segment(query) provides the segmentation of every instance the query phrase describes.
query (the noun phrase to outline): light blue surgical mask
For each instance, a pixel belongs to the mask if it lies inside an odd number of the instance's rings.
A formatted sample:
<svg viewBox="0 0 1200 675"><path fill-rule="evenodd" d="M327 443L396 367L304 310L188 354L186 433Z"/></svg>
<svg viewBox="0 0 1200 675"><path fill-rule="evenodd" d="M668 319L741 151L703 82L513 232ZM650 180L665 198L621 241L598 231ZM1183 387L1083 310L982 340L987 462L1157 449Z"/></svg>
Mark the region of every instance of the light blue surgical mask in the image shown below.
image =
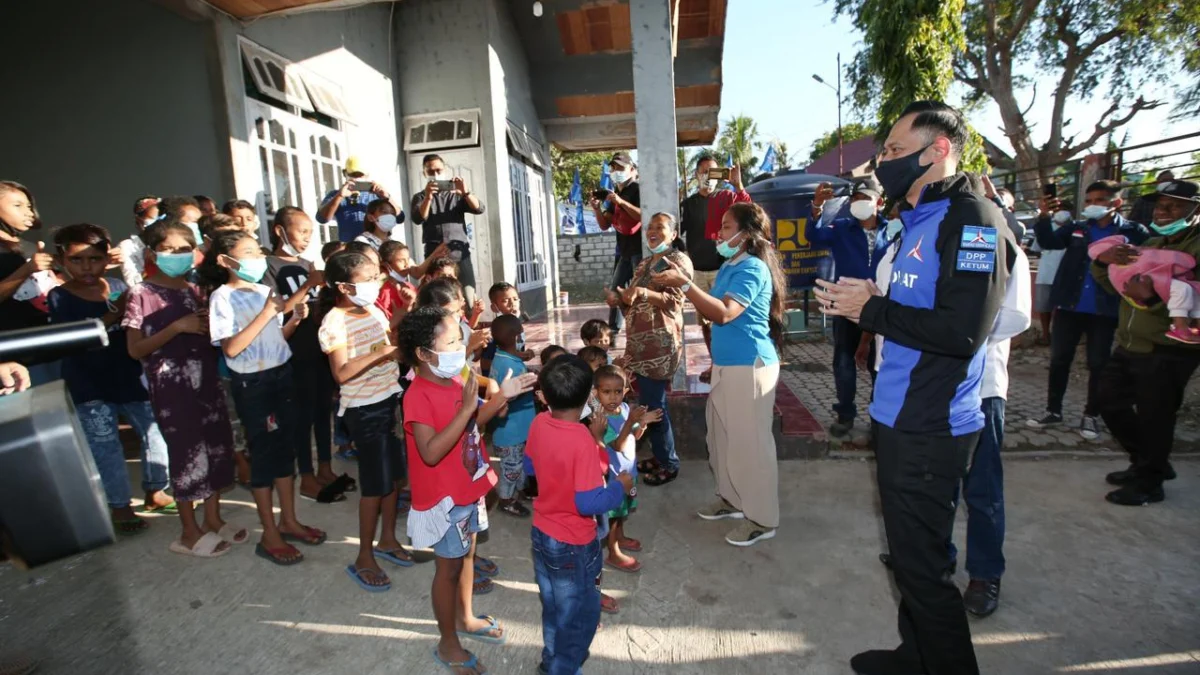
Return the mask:
<svg viewBox="0 0 1200 675"><path fill-rule="evenodd" d="M1093 204L1085 207L1080 213L1085 219L1092 220L1101 220L1109 214L1109 207L1097 204Z"/></svg>
<svg viewBox="0 0 1200 675"><path fill-rule="evenodd" d="M238 264L238 269L234 271L238 277L251 283L257 283L264 277L268 267L266 258L261 257L259 258L249 258L237 260Z"/></svg>
<svg viewBox="0 0 1200 675"><path fill-rule="evenodd" d="M884 227L885 238L888 242L892 240L903 230L903 222L898 218L887 221Z"/></svg>
<svg viewBox="0 0 1200 675"><path fill-rule="evenodd" d="M1170 236L1179 232L1189 227L1189 219L1185 218L1181 218L1169 224L1161 226L1151 223L1150 227L1157 233L1162 236Z"/></svg>
<svg viewBox="0 0 1200 675"><path fill-rule="evenodd" d="M461 372L466 362L466 353L465 349L448 352L434 352L438 357L438 364L430 364L431 371L438 377L446 379L450 379Z"/></svg>
<svg viewBox="0 0 1200 675"><path fill-rule="evenodd" d="M610 175L611 178L616 185L621 185L625 183L629 176L629 172L625 170L613 170Z"/></svg>
<svg viewBox="0 0 1200 675"><path fill-rule="evenodd" d="M197 223L184 223L191 231L195 240L194 243L198 246L203 240L203 236L199 227Z"/></svg>
<svg viewBox="0 0 1200 675"><path fill-rule="evenodd" d="M738 246L733 246L727 241L719 241L716 245L716 250L719 255L726 259L734 257L740 250L740 242ZM741 236L735 234L735 238Z"/></svg>
<svg viewBox="0 0 1200 675"><path fill-rule="evenodd" d="M670 242L665 242L656 247L649 247L650 252L656 255L664 253L670 248Z"/></svg>
<svg viewBox="0 0 1200 675"><path fill-rule="evenodd" d="M155 252L155 263L159 270L169 277L176 278L180 277L188 273L194 267L194 258L192 252L180 253L169 253Z"/></svg>

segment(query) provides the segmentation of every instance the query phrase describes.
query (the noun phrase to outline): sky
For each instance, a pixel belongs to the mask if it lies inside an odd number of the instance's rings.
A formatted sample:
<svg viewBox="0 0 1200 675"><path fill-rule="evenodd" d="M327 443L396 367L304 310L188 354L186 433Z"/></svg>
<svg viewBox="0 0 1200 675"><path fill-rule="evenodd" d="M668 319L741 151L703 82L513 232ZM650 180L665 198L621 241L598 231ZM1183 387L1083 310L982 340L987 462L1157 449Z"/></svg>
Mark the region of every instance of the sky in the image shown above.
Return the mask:
<svg viewBox="0 0 1200 675"><path fill-rule="evenodd" d="M723 59L722 121L740 113L755 118L762 141L777 138L787 144L793 167L806 163L813 141L837 127L837 98L834 92L811 78L813 73L836 85L838 52L846 64L861 47L861 36L846 17L834 19L833 0L729 0ZM1117 144L1130 145L1200 131L1200 120L1168 122L1170 105L1154 110L1140 112L1125 129L1129 130L1128 143L1122 143L1122 131L1117 131ZM968 117L978 131L1011 155L1012 147L1000 130L1002 124L997 106L989 101L981 111ZM1099 114L1109 105L1104 100L1069 101L1065 118L1074 120L1066 132L1090 132ZM1035 143L1045 142L1050 112L1050 96L1039 94L1038 103L1029 115ZM1171 150L1200 148L1200 139L1192 139ZM856 120L849 105L843 104L843 123ZM1149 100L1156 95L1170 97L1170 92L1147 89L1142 92ZM1055 86L1052 80L1038 84L1039 92L1051 92ZM843 81L843 96L850 90L847 82ZM1029 94L1018 99L1026 105Z"/></svg>

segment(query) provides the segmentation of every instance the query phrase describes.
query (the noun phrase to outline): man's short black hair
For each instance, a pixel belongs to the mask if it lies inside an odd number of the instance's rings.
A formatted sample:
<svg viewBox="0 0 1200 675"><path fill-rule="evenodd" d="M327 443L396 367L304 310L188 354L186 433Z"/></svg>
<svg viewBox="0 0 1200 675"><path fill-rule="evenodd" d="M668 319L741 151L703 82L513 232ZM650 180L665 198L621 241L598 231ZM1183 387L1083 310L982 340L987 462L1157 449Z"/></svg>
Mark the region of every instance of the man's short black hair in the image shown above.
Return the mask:
<svg viewBox="0 0 1200 675"><path fill-rule="evenodd" d="M543 349L539 355L540 363L544 366L557 357L568 353L566 349L559 345L551 344Z"/></svg>
<svg viewBox="0 0 1200 675"><path fill-rule="evenodd" d="M500 281L491 286L488 292L488 297L493 303L498 294L505 292L510 289L515 289L514 285L506 281Z"/></svg>
<svg viewBox="0 0 1200 675"><path fill-rule="evenodd" d="M1095 191L1099 191L1107 193L1111 197L1119 197L1121 192L1121 187L1119 183L1115 181L1106 179L1101 179L1089 184L1085 190L1085 194Z"/></svg>
<svg viewBox="0 0 1200 675"><path fill-rule="evenodd" d="M422 160L422 166L426 165L432 161L439 160L444 162L443 158L439 155L435 153L431 153L424 156Z"/></svg>
<svg viewBox="0 0 1200 675"><path fill-rule="evenodd" d="M192 206L200 210L199 202L193 197L187 196L171 196L163 199L159 204L160 214L168 218L178 218L182 209L186 206Z"/></svg>
<svg viewBox="0 0 1200 675"><path fill-rule="evenodd" d="M932 142L939 135L946 136L951 144L951 154L955 157L960 157L969 135L967 122L961 112L955 108L939 101L926 100L913 102L907 106L901 114L901 118L911 114L916 114L911 125L913 130L920 132L926 137L926 143Z"/></svg>
<svg viewBox="0 0 1200 675"><path fill-rule="evenodd" d="M585 361L590 364L597 361L607 364L607 353L603 348L589 345L584 347L578 352L578 356Z"/></svg>
<svg viewBox="0 0 1200 675"><path fill-rule="evenodd" d="M719 166L720 161L716 154L708 150L704 150L699 153L695 160L695 165L698 169L703 162L710 161L716 162Z"/></svg>
<svg viewBox="0 0 1200 675"><path fill-rule="evenodd" d="M606 321L599 319L590 319L581 326L581 337L585 343L600 337L606 333L611 334L612 330L610 326Z"/></svg>
<svg viewBox="0 0 1200 675"><path fill-rule="evenodd" d="M246 200L240 199L231 200L222 205L220 212L229 215L233 215L233 210L243 209L245 210L256 211L256 207L251 203Z"/></svg>
<svg viewBox="0 0 1200 675"><path fill-rule="evenodd" d="M582 407L588 400L593 384L593 374L589 365L579 357L567 354L554 359L543 367L538 378L538 383L548 406L553 410L565 410Z"/></svg>

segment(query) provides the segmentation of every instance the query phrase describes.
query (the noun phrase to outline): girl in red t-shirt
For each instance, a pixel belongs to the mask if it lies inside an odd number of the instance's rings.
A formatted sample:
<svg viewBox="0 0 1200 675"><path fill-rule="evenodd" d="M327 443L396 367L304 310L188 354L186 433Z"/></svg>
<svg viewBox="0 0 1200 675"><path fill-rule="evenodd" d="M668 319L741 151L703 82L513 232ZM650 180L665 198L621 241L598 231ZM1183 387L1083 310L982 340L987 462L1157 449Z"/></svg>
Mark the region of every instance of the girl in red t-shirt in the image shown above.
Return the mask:
<svg viewBox="0 0 1200 675"><path fill-rule="evenodd" d="M510 399L531 390L536 377L530 373L506 380L495 394L481 403L477 376L466 366L466 349L457 316L433 304L411 311L400 324L397 336L403 358L418 371L403 400L404 426L410 451L408 459L412 497L407 529L414 548L432 547L436 557L436 569L431 591L434 612L441 637L433 655L446 668L483 669L475 656L462 647L460 636L495 644L506 641L502 626L492 617L476 617L472 608L475 534L486 527L486 510L480 506L484 497L498 481L486 453L479 430L504 409Z"/></svg>

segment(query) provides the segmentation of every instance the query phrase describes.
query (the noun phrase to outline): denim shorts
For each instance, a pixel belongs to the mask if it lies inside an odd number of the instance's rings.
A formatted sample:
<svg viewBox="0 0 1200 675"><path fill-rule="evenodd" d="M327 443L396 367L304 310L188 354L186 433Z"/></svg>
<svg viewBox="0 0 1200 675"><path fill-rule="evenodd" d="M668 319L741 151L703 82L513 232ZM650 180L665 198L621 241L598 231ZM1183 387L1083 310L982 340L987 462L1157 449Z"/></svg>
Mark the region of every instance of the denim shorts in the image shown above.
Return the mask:
<svg viewBox="0 0 1200 675"><path fill-rule="evenodd" d="M254 373L231 372L231 388L238 417L245 430L251 465L251 487L256 488L272 487L275 480L294 476L295 472L293 382L290 362L277 367Z"/></svg>
<svg viewBox="0 0 1200 675"><path fill-rule="evenodd" d="M449 559L457 559L465 557L470 550L472 542L472 535L481 531L479 518L478 503L462 506L456 506L449 511L450 525L442 539L433 546L433 551L437 557Z"/></svg>

